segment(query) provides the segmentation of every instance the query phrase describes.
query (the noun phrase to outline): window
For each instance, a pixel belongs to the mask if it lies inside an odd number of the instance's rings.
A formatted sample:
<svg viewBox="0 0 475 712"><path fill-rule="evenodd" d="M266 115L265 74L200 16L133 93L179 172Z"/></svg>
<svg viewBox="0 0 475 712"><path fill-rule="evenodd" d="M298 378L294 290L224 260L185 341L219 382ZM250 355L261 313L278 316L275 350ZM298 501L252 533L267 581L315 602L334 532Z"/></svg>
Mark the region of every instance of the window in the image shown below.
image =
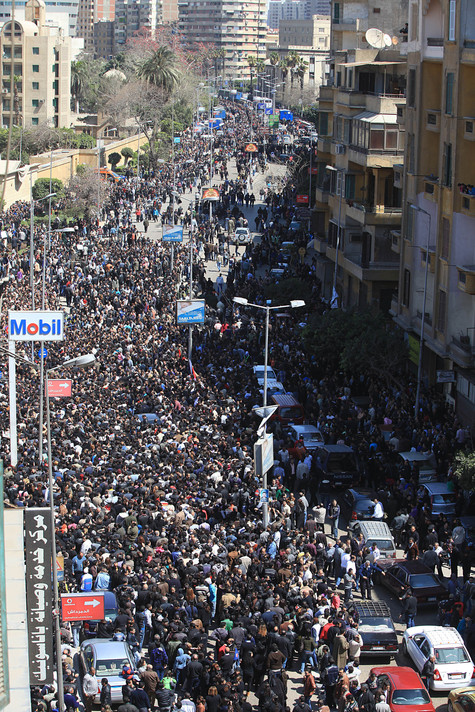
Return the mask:
<svg viewBox="0 0 475 712"><path fill-rule="evenodd" d="M39 73L39 65L32 65L32 69L33 73Z"/></svg>
<svg viewBox="0 0 475 712"><path fill-rule="evenodd" d="M328 135L328 113L326 112L319 112L319 135L326 136Z"/></svg>
<svg viewBox="0 0 475 712"><path fill-rule="evenodd" d="M33 108L38 108L39 106L39 101L38 99L34 99L33 98L32 103Z"/></svg>
<svg viewBox="0 0 475 712"><path fill-rule="evenodd" d="M355 175L346 175L345 186L345 198L351 200L355 198Z"/></svg>
<svg viewBox="0 0 475 712"><path fill-rule="evenodd" d="M407 203L406 215L405 228L405 233L404 238L412 242L414 236L415 212L410 203Z"/></svg>
<svg viewBox="0 0 475 712"><path fill-rule="evenodd" d="M39 55L39 47L33 47L32 50L33 55Z"/></svg>
<svg viewBox="0 0 475 712"><path fill-rule="evenodd" d="M437 124L437 115L434 113L429 112L427 115L427 122L429 125L436 126Z"/></svg>
<svg viewBox="0 0 475 712"><path fill-rule="evenodd" d="M445 113L451 116L453 113L453 100L454 78L454 73L448 72L446 76L446 90Z"/></svg>
<svg viewBox="0 0 475 712"><path fill-rule="evenodd" d="M410 20L410 41L416 41L418 36L419 5L417 2L412 5L412 11Z"/></svg>
<svg viewBox="0 0 475 712"><path fill-rule="evenodd" d="M35 90L39 90L39 82L32 82L32 89Z"/></svg>
<svg viewBox="0 0 475 712"><path fill-rule="evenodd" d="M444 145L443 170L443 185L447 187L452 187L452 144L446 142Z"/></svg>
<svg viewBox="0 0 475 712"><path fill-rule="evenodd" d="M448 35L448 41L455 41L455 34L456 12L456 0L449 0L449 12Z"/></svg>
<svg viewBox="0 0 475 712"><path fill-rule="evenodd" d="M33 117L32 120L32 125L39 125L39 118L37 117Z"/></svg>
<svg viewBox="0 0 475 712"><path fill-rule="evenodd" d="M411 274L409 270L405 268L403 278L403 286L402 303L405 307L409 307L410 301Z"/></svg>
<svg viewBox="0 0 475 712"><path fill-rule="evenodd" d="M446 314L446 298L447 296L445 291L439 290L438 308L437 325L437 330L442 333L445 332Z"/></svg>
<svg viewBox="0 0 475 712"><path fill-rule="evenodd" d="M441 254L441 258L445 260L449 260L450 244L450 222L448 218L444 217L442 219L442 235Z"/></svg>
<svg viewBox="0 0 475 712"><path fill-rule="evenodd" d="M409 70L408 84L407 101L408 106L414 108L415 104L416 80L416 70L417 69L413 68Z"/></svg>
<svg viewBox="0 0 475 712"><path fill-rule="evenodd" d="M335 2L333 8L333 23L335 24L339 24L340 20L340 4L339 2Z"/></svg>
<svg viewBox="0 0 475 712"><path fill-rule="evenodd" d="M415 171L415 141L414 134L408 134L407 141L407 150L408 172L414 175Z"/></svg>

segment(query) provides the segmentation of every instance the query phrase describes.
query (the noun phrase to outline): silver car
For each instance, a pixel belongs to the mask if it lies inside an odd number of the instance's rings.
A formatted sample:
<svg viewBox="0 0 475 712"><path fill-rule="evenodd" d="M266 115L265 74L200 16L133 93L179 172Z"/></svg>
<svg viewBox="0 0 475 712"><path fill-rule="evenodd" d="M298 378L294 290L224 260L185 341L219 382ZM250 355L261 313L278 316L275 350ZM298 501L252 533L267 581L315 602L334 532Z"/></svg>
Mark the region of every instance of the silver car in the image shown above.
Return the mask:
<svg viewBox="0 0 475 712"><path fill-rule="evenodd" d="M122 688L126 681L121 673L125 665L135 671L135 666L129 646L125 641L116 641L108 639L94 638L85 641L81 644L79 652L79 661L81 681L90 668L95 668L96 676L99 681L103 678L107 678L112 690L112 704L119 704L123 703Z"/></svg>

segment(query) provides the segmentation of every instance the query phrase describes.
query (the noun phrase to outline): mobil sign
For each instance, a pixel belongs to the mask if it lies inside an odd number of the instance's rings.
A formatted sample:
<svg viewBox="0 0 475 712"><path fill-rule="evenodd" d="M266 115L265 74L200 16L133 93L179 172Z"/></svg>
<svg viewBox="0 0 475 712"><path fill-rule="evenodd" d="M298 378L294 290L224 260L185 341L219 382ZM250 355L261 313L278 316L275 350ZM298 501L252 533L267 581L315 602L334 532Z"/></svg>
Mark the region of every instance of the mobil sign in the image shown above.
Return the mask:
<svg viewBox="0 0 475 712"><path fill-rule="evenodd" d="M63 312L57 311L8 311L8 339L15 341L60 341L64 339L64 316Z"/></svg>

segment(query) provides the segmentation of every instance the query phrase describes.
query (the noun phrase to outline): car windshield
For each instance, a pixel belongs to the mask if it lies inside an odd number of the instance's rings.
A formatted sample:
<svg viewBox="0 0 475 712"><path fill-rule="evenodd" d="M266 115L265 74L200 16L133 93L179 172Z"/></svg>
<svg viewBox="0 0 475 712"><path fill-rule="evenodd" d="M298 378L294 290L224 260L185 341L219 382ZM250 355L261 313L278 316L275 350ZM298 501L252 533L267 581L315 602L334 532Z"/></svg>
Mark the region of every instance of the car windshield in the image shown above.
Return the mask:
<svg viewBox="0 0 475 712"><path fill-rule="evenodd" d="M122 659L114 659L112 660L108 659L100 660L96 661L96 676L99 677L119 676L121 673L124 666L130 666L130 660L125 657Z"/></svg>
<svg viewBox="0 0 475 712"><path fill-rule="evenodd" d="M470 659L465 649L461 647L456 647L452 648L442 648L434 650L434 654L436 658L437 663L442 664L464 663L469 662Z"/></svg>
<svg viewBox="0 0 475 712"><path fill-rule="evenodd" d="M303 434L303 436L304 440L321 442L322 441L322 437L320 433L318 432L307 432Z"/></svg>
<svg viewBox="0 0 475 712"><path fill-rule="evenodd" d="M280 409L280 414L282 418L289 419L300 417L301 417L301 412L299 407L284 407Z"/></svg>
<svg viewBox="0 0 475 712"><path fill-rule="evenodd" d="M394 690L392 698L392 703L396 705L415 705L430 704L430 698L426 690L422 689L401 690L399 689Z"/></svg>
<svg viewBox="0 0 475 712"><path fill-rule="evenodd" d="M414 574L409 576L409 581L411 588L431 588L437 586L437 582L431 574Z"/></svg>
<svg viewBox="0 0 475 712"><path fill-rule="evenodd" d="M362 619L358 626L358 631L362 633L394 633L394 627L391 620L388 618L370 617Z"/></svg>
<svg viewBox="0 0 475 712"><path fill-rule="evenodd" d="M329 472L347 471L356 469L355 459L352 453L331 453L328 459L327 467Z"/></svg>
<svg viewBox="0 0 475 712"><path fill-rule="evenodd" d="M117 616L117 609L115 608L111 608L113 609L105 609L105 618L110 620L114 622Z"/></svg>
<svg viewBox="0 0 475 712"><path fill-rule="evenodd" d="M379 540L381 539L373 540L369 539L365 542L366 546L371 547L373 543L375 543L380 551L386 551L390 550L392 551L394 547L393 542L390 540Z"/></svg>
<svg viewBox="0 0 475 712"><path fill-rule="evenodd" d="M439 494L433 495L432 499L432 503L435 504L448 504L455 503L456 499L456 495L452 493L448 493L446 494Z"/></svg>
<svg viewBox="0 0 475 712"><path fill-rule="evenodd" d="M255 368L255 373L257 378L264 378L265 367L263 366L258 366L256 367ZM276 380L276 375L274 371L271 367L267 367L267 375L268 379L272 379Z"/></svg>

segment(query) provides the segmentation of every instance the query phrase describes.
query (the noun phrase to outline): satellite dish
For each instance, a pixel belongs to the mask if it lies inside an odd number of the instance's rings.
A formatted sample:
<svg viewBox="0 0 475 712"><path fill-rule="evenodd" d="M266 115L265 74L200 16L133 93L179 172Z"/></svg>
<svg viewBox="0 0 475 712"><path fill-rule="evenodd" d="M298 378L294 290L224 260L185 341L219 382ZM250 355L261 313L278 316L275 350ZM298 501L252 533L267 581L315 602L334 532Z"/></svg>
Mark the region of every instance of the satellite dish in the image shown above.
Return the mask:
<svg viewBox="0 0 475 712"><path fill-rule="evenodd" d="M392 45L392 40L390 35L388 34L384 34L383 37L385 45L388 47Z"/></svg>
<svg viewBox="0 0 475 712"><path fill-rule="evenodd" d="M382 31L376 28L371 28L366 31L365 36L366 41L373 47L376 48L381 49L385 47L384 34Z"/></svg>
<svg viewBox="0 0 475 712"><path fill-rule="evenodd" d="M396 36L392 36L391 41L392 39L392 43L395 47L399 42L399 38Z"/></svg>

